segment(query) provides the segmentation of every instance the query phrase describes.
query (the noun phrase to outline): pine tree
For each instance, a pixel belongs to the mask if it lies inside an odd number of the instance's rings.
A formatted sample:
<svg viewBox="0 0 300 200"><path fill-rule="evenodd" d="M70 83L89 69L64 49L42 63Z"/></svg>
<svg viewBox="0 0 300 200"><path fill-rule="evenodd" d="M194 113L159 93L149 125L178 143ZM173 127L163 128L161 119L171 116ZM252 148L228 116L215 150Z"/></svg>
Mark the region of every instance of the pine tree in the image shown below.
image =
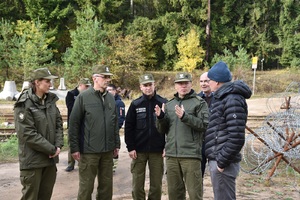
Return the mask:
<svg viewBox="0 0 300 200"><path fill-rule="evenodd" d="M66 78L76 80L81 77L89 77L91 73L91 69L95 64L99 64L105 62L106 55L108 54L109 50L106 43L106 33L102 27L102 23L98 19L94 17L95 13L93 9L89 6L82 12L77 12L77 27L75 31L71 31L71 47L67 49L66 53L63 56L63 60L65 64L66 69L65 74Z"/></svg>

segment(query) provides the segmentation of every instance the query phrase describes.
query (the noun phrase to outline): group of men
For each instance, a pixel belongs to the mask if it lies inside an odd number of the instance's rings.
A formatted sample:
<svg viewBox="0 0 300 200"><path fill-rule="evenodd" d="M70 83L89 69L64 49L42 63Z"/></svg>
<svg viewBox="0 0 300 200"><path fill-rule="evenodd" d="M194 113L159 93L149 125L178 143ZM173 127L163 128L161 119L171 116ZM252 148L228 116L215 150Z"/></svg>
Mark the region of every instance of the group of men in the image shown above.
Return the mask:
<svg viewBox="0 0 300 200"><path fill-rule="evenodd" d="M250 98L251 94L250 88L242 81L232 81L232 75L226 63L219 61L208 71L200 76L200 83L201 91L198 95L192 88L192 74L185 72L176 73L174 84L175 88L174 98L168 100L157 94L155 88L155 80L152 74L145 74L139 77L140 88L142 95L131 102L125 117L125 105L114 91L116 90L115 85L109 85L113 74L109 71L109 67L104 65L94 67L92 72L93 86L89 87L91 85L88 79L81 79L75 89L67 93L66 102L68 109L68 132L71 157L79 162L79 184L78 199L91 199L96 175L98 183L96 199L112 199L113 191L112 183L113 175L113 159L118 157L120 146L119 130L123 125L125 118L125 125L124 129L126 146L131 159L132 187L132 198L136 200L147 199L160 200L162 193L162 180L164 172L164 158L166 163L166 171L169 200L179 200L186 199L186 190L191 200L203 199L203 176L207 160L208 162L215 199L236 199L235 188L235 181L239 171L239 164L241 160L240 151L245 141L245 128L248 111L245 99ZM148 198L145 191L145 178L147 164L149 170L150 184ZM66 171L73 171L75 161L70 161ZM69 110L68 99L73 101Z"/></svg>

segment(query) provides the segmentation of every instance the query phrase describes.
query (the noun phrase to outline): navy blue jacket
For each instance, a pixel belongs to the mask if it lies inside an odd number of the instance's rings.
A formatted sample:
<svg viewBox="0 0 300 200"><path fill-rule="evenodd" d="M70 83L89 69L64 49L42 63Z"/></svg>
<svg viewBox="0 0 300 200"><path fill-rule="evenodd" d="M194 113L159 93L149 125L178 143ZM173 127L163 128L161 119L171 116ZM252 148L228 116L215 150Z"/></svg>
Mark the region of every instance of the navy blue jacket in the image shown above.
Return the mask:
<svg viewBox="0 0 300 200"><path fill-rule="evenodd" d="M213 98L213 93L212 93L208 96L205 95L203 91L202 91L197 95L199 96L206 101L207 105L209 106L207 107L210 107L211 101Z"/></svg>
<svg viewBox="0 0 300 200"><path fill-rule="evenodd" d="M159 133L155 125L156 117L154 109L155 105L162 106L162 104L167 102L167 100L156 94L150 99L145 95L144 95L132 101L130 106L127 112L125 123L125 140L127 147L128 151L136 150L138 152L150 152L148 153L157 152L162 152L164 148L165 144L165 135Z"/></svg>
<svg viewBox="0 0 300 200"><path fill-rule="evenodd" d="M125 118L125 105L121 98L117 93L115 96L115 99L116 103L118 118L118 124L119 128L122 128Z"/></svg>

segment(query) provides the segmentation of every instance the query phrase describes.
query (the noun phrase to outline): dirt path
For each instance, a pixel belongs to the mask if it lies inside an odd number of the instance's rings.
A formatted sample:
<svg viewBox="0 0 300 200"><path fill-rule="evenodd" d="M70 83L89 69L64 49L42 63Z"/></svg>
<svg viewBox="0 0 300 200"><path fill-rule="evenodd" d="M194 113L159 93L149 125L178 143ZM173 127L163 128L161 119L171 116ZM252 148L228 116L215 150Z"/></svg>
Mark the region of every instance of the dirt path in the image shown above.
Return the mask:
<svg viewBox="0 0 300 200"><path fill-rule="evenodd" d="M279 174L272 178L271 187L264 186L266 174L260 175L251 175L241 171L237 181L237 199L241 199L250 200L254 199L267 200L271 199L278 200L296 200L300 199L299 187L293 187L292 183L295 181L290 179L295 177L295 176L287 177L287 174ZM64 171L67 165L67 152L65 151L60 154L60 163L57 165L58 169L57 180L54 189L52 200L75 200L77 195L78 187L78 167L73 172L69 173ZM131 185L130 162L124 143L123 142L120 154L119 163L115 174L114 175L114 192L113 200L131 200ZM18 163L6 163L4 164L0 164L0 199L6 200L11 199L11 200L20 199L21 195L21 185L19 179L19 167ZM266 115L268 111L265 103L266 99L259 99L257 100L252 100L248 101L249 111L249 115ZM206 173L204 180L204 199L211 200L213 199L213 195L209 173ZM167 200L166 183L164 176L163 195L163 200ZM300 176L298 173L296 179L300 180ZM146 189L148 188L148 180L147 178ZM93 199L95 199L95 191L93 194ZM97 186L95 183L95 189Z"/></svg>
<svg viewBox="0 0 300 200"><path fill-rule="evenodd" d="M300 193L292 186L290 181L284 176L274 177L272 186L268 187L264 185L264 176L256 176L240 172L240 175L237 180L237 198L250 200L253 199L268 200L272 199L277 200L281 199L288 200L295 200L300 199ZM67 152L65 151L60 154L60 163L57 165L58 169L57 180L55 185L52 200L75 200L77 195L78 187L78 168L69 173L64 171L67 165ZM10 199L13 200L20 199L21 195L21 185L19 179L19 167L18 163L8 163L4 164L0 164L0 199L6 200ZM131 183L130 164L130 160L125 149L124 143L120 153L119 163L116 171L114 175L114 192L113 200L131 200ZM206 173L204 181L204 199L213 200L213 193L209 173ZM163 200L167 200L166 182L164 176ZM146 188L148 188L148 180L147 178ZM93 199L95 199L95 191L93 194ZM95 183L95 189L97 186Z"/></svg>

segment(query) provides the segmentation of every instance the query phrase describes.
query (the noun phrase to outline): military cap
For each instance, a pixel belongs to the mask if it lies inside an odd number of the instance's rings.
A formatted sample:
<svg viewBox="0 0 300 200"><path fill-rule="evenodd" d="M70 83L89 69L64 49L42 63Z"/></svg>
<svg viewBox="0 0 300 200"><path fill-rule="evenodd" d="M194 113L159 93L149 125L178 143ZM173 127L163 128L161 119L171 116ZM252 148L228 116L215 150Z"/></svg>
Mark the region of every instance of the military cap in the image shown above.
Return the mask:
<svg viewBox="0 0 300 200"><path fill-rule="evenodd" d="M111 76L114 74L110 73L109 66L105 65L97 65L93 67L92 72L94 74L110 75Z"/></svg>
<svg viewBox="0 0 300 200"><path fill-rule="evenodd" d="M179 72L181 73L177 73L175 79L174 83L175 81L175 83L180 82L186 82L184 81L192 82L192 77L190 73L184 72Z"/></svg>
<svg viewBox="0 0 300 200"><path fill-rule="evenodd" d="M139 78L139 83L142 84L152 83L155 82L153 77L152 74L143 74L145 75L141 75Z"/></svg>
<svg viewBox="0 0 300 200"><path fill-rule="evenodd" d="M91 83L90 80L87 78L81 78L78 83L78 86L80 84L89 85L90 87Z"/></svg>
<svg viewBox="0 0 300 200"><path fill-rule="evenodd" d="M36 69L32 72L31 76L31 80L46 79L51 79L49 80L57 78L59 77L52 75L48 68L38 68L40 69Z"/></svg>

